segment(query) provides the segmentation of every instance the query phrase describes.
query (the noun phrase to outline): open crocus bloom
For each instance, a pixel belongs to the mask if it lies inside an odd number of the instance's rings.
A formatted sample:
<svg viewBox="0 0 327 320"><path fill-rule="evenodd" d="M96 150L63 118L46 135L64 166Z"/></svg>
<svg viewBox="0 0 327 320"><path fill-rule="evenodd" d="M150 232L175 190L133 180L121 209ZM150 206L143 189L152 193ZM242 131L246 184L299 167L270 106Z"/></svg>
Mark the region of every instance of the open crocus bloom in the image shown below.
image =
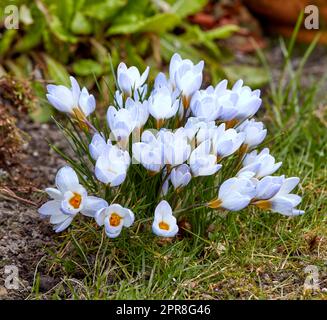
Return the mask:
<svg viewBox="0 0 327 320"><path fill-rule="evenodd" d="M285 178L284 176L267 176L259 180L255 179L253 180L256 186L256 194L255 199L260 200L270 199L271 198L277 194L280 190L284 182Z"/></svg>
<svg viewBox="0 0 327 320"><path fill-rule="evenodd" d="M245 171L252 171L255 175L255 177L259 179L261 178L272 174L278 170L282 164L282 162L275 163L275 158L269 154L269 150L270 149L266 148L259 153L255 150L251 152L246 155L243 161L243 168L238 172L241 173Z"/></svg>
<svg viewBox="0 0 327 320"><path fill-rule="evenodd" d="M174 237L177 233L179 229L177 224L176 219L173 215L172 210L168 202L164 200L162 200L157 206L155 210L155 214L154 219L152 226L153 233L157 235L157 236L168 237Z"/></svg>
<svg viewBox="0 0 327 320"><path fill-rule="evenodd" d="M254 183L249 179L241 177L235 177L229 179L222 183L219 189L218 195L218 199L212 201L207 205L212 208L223 208L232 211L237 211L243 209L248 206L250 202L255 196L256 190Z"/></svg>
<svg viewBox="0 0 327 320"><path fill-rule="evenodd" d="M89 149L91 157L95 160L97 160L101 154L105 152L109 152L109 151L112 146L112 144L110 140L108 138L108 141L106 142L102 135L98 133L95 133L92 138L91 142L89 145Z"/></svg>
<svg viewBox="0 0 327 320"><path fill-rule="evenodd" d="M57 232L61 232L69 226L76 214L80 212L85 216L94 217L96 211L108 205L105 200L92 196L88 196L85 189L79 182L77 175L73 169L67 166L65 166L59 170L56 176L56 188L47 188L45 190L52 199L41 206L38 211L41 216L50 216L50 223L54 224L54 230Z"/></svg>
<svg viewBox="0 0 327 320"><path fill-rule="evenodd" d="M262 209L271 210L287 216L291 216L300 215L305 212L294 208L301 202L302 198L295 194L290 193L296 186L299 182L299 178L295 177L291 177L284 180L278 192L271 198L267 200L260 200L253 203L257 206Z"/></svg>
<svg viewBox="0 0 327 320"><path fill-rule="evenodd" d="M109 206L101 209L96 212L95 219L99 226L105 226L105 232L109 238L115 238L119 236L123 227L130 227L134 222L134 213L129 209L125 208L118 204L113 204Z"/></svg>
<svg viewBox="0 0 327 320"><path fill-rule="evenodd" d="M117 72L117 79L118 85L120 89L125 95L130 96L131 96L133 90L137 90L139 88L144 84L147 79L149 72L149 67L146 68L142 75L140 73L138 69L134 66L127 68L126 64L122 62L118 65Z"/></svg>
<svg viewBox="0 0 327 320"><path fill-rule="evenodd" d="M70 77L71 85L70 89L62 85L47 85L48 94L46 95L49 102L58 110L62 112L68 113L75 116L78 120L82 120L90 114L95 110L95 100L94 96L89 94L87 89L85 87L81 90L79 85L74 77Z"/></svg>
<svg viewBox="0 0 327 320"><path fill-rule="evenodd" d="M113 187L117 186L124 182L130 163L130 157L128 152L121 149L114 145L104 151L98 158L96 162L95 169L95 175L98 180Z"/></svg>

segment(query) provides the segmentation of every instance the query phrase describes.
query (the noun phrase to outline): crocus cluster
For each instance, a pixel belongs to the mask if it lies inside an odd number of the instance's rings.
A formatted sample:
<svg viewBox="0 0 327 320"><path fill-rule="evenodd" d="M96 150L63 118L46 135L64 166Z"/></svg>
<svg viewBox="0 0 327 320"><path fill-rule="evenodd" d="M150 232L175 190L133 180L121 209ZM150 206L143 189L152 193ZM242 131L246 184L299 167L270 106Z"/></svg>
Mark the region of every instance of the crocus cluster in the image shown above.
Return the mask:
<svg viewBox="0 0 327 320"><path fill-rule="evenodd" d="M228 170L237 174L217 184L217 195L213 200L207 199L200 204L208 210L219 209L234 211L241 210L251 205L264 210L270 210L288 216L293 216L305 213L295 207L301 202L301 197L291 193L299 182L299 178L274 175L283 163L275 161L268 148L256 149L264 140L267 134L264 124L253 118L262 104L259 90L252 90L239 79L230 89L226 79L216 85L201 89L203 76L203 60L196 65L191 61L183 58L178 54L173 54L169 67L169 74L159 73L151 86L147 82L149 74L149 67L142 73L134 66L128 68L123 62L119 64L116 77L116 90L112 97L112 103L108 108L105 124L102 129L93 125L90 115L95 109L95 100L85 87L81 90L76 80L71 76L71 89L64 86L49 85L47 97L50 103L58 110L66 113L75 121L81 124L81 130L88 130L88 156L93 160L91 169L96 180L103 189L117 188L128 180L131 165L139 166L151 176L160 176L159 203L153 204L154 214L152 229L157 236L172 237L178 233L179 229L176 217L171 206L165 199L171 199L171 195L179 196L182 189L186 189L192 184L193 191L202 180L196 177L216 177L210 180L215 185L219 180L220 171L232 164L237 170ZM130 227L134 222L136 213L111 199L103 199L87 195L87 186L80 183L77 175L71 167L66 166L59 170L56 177L56 188L47 188L46 192L53 199L44 204L38 211L43 216L49 216L56 232L60 232L67 228L78 213L94 218L97 224L104 227L108 237L117 238L124 227Z"/></svg>

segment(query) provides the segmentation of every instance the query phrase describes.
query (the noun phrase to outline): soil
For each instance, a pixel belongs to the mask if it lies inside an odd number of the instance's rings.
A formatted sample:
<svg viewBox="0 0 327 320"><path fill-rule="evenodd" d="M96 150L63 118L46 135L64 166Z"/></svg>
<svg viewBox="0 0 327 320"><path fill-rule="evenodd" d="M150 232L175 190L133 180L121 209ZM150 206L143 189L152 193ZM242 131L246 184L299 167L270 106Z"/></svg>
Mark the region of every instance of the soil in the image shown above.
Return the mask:
<svg viewBox="0 0 327 320"><path fill-rule="evenodd" d="M31 292L36 268L47 254L47 250L53 243L55 235L49 223L45 220L40 219L36 209L47 197L39 190L54 183L54 178L58 168L65 163L50 149L46 139L63 148L62 137L55 125L49 124L35 124L22 120L18 123L18 127L28 134L27 141L23 147L23 153L20 163L2 170L9 176L9 182L6 186L14 195L22 199L16 199L5 192L0 192L0 299L19 299L26 298ZM10 265L18 267L19 290L5 288L5 279L8 275L5 271L5 267ZM55 280L46 275L42 275L41 263L37 271L41 274L41 289L47 290L55 284Z"/></svg>

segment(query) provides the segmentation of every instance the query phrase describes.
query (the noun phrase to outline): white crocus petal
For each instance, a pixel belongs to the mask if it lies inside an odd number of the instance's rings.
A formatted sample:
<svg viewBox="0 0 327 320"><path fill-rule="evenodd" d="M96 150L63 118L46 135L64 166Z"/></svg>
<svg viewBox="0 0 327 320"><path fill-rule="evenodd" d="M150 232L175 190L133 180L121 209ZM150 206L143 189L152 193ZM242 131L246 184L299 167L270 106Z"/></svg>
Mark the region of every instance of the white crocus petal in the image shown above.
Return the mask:
<svg viewBox="0 0 327 320"><path fill-rule="evenodd" d="M248 206L250 202L254 197L256 192L254 183L249 179L241 177L235 177L227 180L220 186L218 194L218 198L220 203L220 206L228 210L235 211L241 210Z"/></svg>
<svg viewBox="0 0 327 320"><path fill-rule="evenodd" d="M192 141L196 138L196 143L199 144L206 140L211 139L214 133L216 128L215 121L208 121L210 122L203 121L198 118L194 117L189 117L185 125L185 132L189 140Z"/></svg>
<svg viewBox="0 0 327 320"><path fill-rule="evenodd" d="M123 227L130 227L134 222L134 214L130 209L125 208L118 204L113 204L105 208L101 209L96 212L95 217L96 221L100 226L105 225L105 232L109 238L116 238L120 233Z"/></svg>
<svg viewBox="0 0 327 320"><path fill-rule="evenodd" d="M211 154L210 155L211 144L210 140L202 142L195 150L193 150L190 156L189 162L191 170L193 176L206 176L215 174L222 166L222 165L216 163L216 156Z"/></svg>
<svg viewBox="0 0 327 320"><path fill-rule="evenodd" d="M176 99L171 92L168 87L163 87L158 90L154 90L148 100L149 104L148 103L149 112L155 119L159 120L164 119L168 119L174 116L177 112L180 104L180 100Z"/></svg>
<svg viewBox="0 0 327 320"><path fill-rule="evenodd" d="M86 216L91 217L95 217L96 212L103 208L108 207L108 202L100 198L93 196L87 196L84 202L83 207L81 210L81 213Z"/></svg>
<svg viewBox="0 0 327 320"><path fill-rule="evenodd" d="M245 120L240 126L238 126L236 130L239 132L243 132L245 133L245 137L244 144L245 144L249 147L254 147L260 144L265 139L267 132L267 130L263 128L263 123L261 122L257 122L253 119L249 120Z"/></svg>
<svg viewBox="0 0 327 320"><path fill-rule="evenodd" d="M194 116L204 121L213 121L219 118L221 110L221 105L217 103L217 99L214 93L213 87L209 87L205 90L196 91L192 97L190 104L191 111Z"/></svg>
<svg viewBox="0 0 327 320"><path fill-rule="evenodd" d="M64 166L64 167L60 169L57 173L55 181L55 183L58 189L63 193L72 189L73 189L80 184L79 183L78 177L76 173L72 168L68 166Z"/></svg>
<svg viewBox="0 0 327 320"><path fill-rule="evenodd" d="M240 172L245 171L250 171L255 170L255 174L256 178L260 179L261 178L272 174L278 170L282 164L282 162L275 163L275 158L269 154L269 149L265 148L258 154L256 150L251 152L252 153L247 154L243 160L243 167L240 171Z"/></svg>
<svg viewBox="0 0 327 320"><path fill-rule="evenodd" d="M266 176L256 183L256 194L255 198L263 200L272 198L274 196L279 192L283 184L285 178L282 176L278 177Z"/></svg>
<svg viewBox="0 0 327 320"><path fill-rule="evenodd" d="M92 138L91 142L89 145L89 149L91 157L95 160L97 160L101 154L105 152L109 152L109 150L111 146L111 142L109 139L107 143L106 142L102 135L98 133L95 133Z"/></svg>
<svg viewBox="0 0 327 320"><path fill-rule="evenodd" d="M97 159L95 167L95 174L98 180L106 184L110 184L113 187L117 186L124 182L130 162L130 157L128 152L120 149L116 146L112 146L108 152L103 154Z"/></svg>
<svg viewBox="0 0 327 320"><path fill-rule="evenodd" d="M180 188L185 186L189 183L191 179L191 175L189 166L185 164L183 164L175 168L173 168L171 172L170 177L172 183L175 189Z"/></svg>
<svg viewBox="0 0 327 320"><path fill-rule="evenodd" d="M167 237L172 237L176 235L179 229L177 223L176 218L172 215L172 210L168 202L164 200L162 200L157 206L155 210L154 220L152 225L152 229L154 233L158 236Z"/></svg>
<svg viewBox="0 0 327 320"><path fill-rule="evenodd" d="M143 85L147 79L149 71L149 67L146 68L146 69L141 76L140 73L138 69L134 66L127 68L126 64L122 62L122 63L119 64L117 71L117 79L119 88L128 96L131 96L132 92L132 90L136 90L137 89Z"/></svg>
<svg viewBox="0 0 327 320"><path fill-rule="evenodd" d="M95 107L95 101L94 96L89 94L86 88L82 88L82 92L75 78L70 77L71 85L70 89L62 85L48 85L47 88L48 93L46 95L49 102L57 109L62 112L68 113L80 117L87 116L94 111Z"/></svg>
<svg viewBox="0 0 327 320"><path fill-rule="evenodd" d="M134 117L133 119L133 115L130 110L125 109L121 109L117 110L115 107L111 106L108 108L107 115L107 120L109 127L111 130L115 138L118 142L122 141L126 142L129 137L129 136L135 127L136 123Z"/></svg>
<svg viewBox="0 0 327 320"><path fill-rule="evenodd" d="M67 217L64 221L59 224L55 225L53 229L57 233L64 231L67 227L68 228L72 221L73 221L73 217L67 216L65 217Z"/></svg>
<svg viewBox="0 0 327 320"><path fill-rule="evenodd" d="M42 205L38 210L39 214L42 216L50 216L54 214L59 215L57 214L62 214L61 209L60 211L61 201L59 200L50 200Z"/></svg>
<svg viewBox="0 0 327 320"><path fill-rule="evenodd" d="M135 127L139 129L143 127L147 121L149 117L149 112L148 101L141 102L137 101L135 101L131 98L127 98L125 106L126 109L129 110L135 122Z"/></svg>
<svg viewBox="0 0 327 320"><path fill-rule="evenodd" d="M49 196L51 198L55 200L62 200L63 196L61 192L58 189L54 188L46 188L45 191Z"/></svg>
<svg viewBox="0 0 327 320"><path fill-rule="evenodd" d="M244 141L246 135L242 132L238 133L235 129L227 129L225 132L225 124L223 123L218 127L213 135L212 139L213 143L213 150L215 154L219 157L226 157L232 154L237 150L238 150Z"/></svg>

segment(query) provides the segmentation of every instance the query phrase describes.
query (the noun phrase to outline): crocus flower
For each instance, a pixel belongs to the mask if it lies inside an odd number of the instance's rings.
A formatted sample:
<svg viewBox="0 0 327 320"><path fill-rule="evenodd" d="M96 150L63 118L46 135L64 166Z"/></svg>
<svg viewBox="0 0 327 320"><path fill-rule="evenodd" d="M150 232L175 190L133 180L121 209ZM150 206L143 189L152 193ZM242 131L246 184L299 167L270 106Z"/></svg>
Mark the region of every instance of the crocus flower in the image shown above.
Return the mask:
<svg viewBox="0 0 327 320"><path fill-rule="evenodd" d="M108 141L106 142L102 135L98 133L95 133L92 138L91 142L89 145L89 149L91 157L95 160L97 160L102 153L107 152L108 152L112 145L111 141L108 138Z"/></svg>
<svg viewBox="0 0 327 320"><path fill-rule="evenodd" d="M147 121L149 117L149 112L148 101L146 100L142 102L128 98L127 98L125 106L126 109L130 111L134 118L135 124L135 128L139 129L143 127Z"/></svg>
<svg viewBox="0 0 327 320"><path fill-rule="evenodd" d="M172 183L175 189L181 188L186 186L190 181L191 179L191 175L189 166L187 164L183 164L173 169L172 170L170 176L171 183Z"/></svg>
<svg viewBox="0 0 327 320"><path fill-rule="evenodd" d="M204 141L212 138L216 128L215 121L208 121L210 122L200 120L199 118L194 117L190 117L187 121L184 128L185 128L185 132L190 142L195 142L195 145L198 145Z"/></svg>
<svg viewBox="0 0 327 320"><path fill-rule="evenodd" d="M141 142L137 142L132 144L132 150L133 156L136 161L140 163L149 171L154 173L158 172L162 169L165 164L163 154L163 144L159 141L157 139L148 129L142 133Z"/></svg>
<svg viewBox="0 0 327 320"><path fill-rule="evenodd" d="M202 90L196 91L192 97L190 104L190 107L193 115L198 118L205 121L214 121L219 118L222 106L217 102L217 98L214 92L214 88L210 85L206 90Z"/></svg>
<svg viewBox="0 0 327 320"><path fill-rule="evenodd" d="M118 85L120 89L126 96L130 96L132 95L132 91L137 89L141 87L145 82L147 79L149 72L149 68L148 66L141 76L140 71L134 66L127 68L126 64L122 62L121 62L118 67L117 72L117 79Z"/></svg>
<svg viewBox="0 0 327 320"><path fill-rule="evenodd" d="M121 232L123 227L130 227L134 222L134 213L129 209L125 208L118 204L111 204L111 205L101 209L96 212L95 219L99 226L105 226L105 230L106 234L109 238L115 238L119 236Z"/></svg>
<svg viewBox="0 0 327 320"><path fill-rule="evenodd" d="M149 113L157 120L157 124L163 120L171 118L176 115L179 107L180 101L174 94L172 94L168 87L163 87L159 90L154 90L149 98Z"/></svg>
<svg viewBox="0 0 327 320"><path fill-rule="evenodd" d="M223 208L232 211L237 211L243 209L249 205L250 201L255 197L256 191L255 184L249 179L242 177L233 177L223 182L219 189L218 194L218 198L210 202L208 205L211 208Z"/></svg>
<svg viewBox="0 0 327 320"><path fill-rule="evenodd" d="M120 149L115 145L109 148L99 156L96 162L95 167L95 175L98 180L113 187L118 186L123 183L126 177L127 171L130 164L130 157L128 152Z"/></svg>
<svg viewBox="0 0 327 320"><path fill-rule="evenodd" d="M250 120L246 119L241 125L236 128L237 132L243 132L245 133L245 137L244 144L248 147L246 148L251 148L256 146L260 144L265 138L267 134L267 130L263 128L263 124L262 122L258 122L253 119Z"/></svg>
<svg viewBox="0 0 327 320"><path fill-rule="evenodd" d="M254 202L254 205L262 209L270 210L288 216L302 215L305 212L302 210L295 209L295 207L301 202L302 198L295 194L290 193L296 186L299 182L299 178L295 177L291 177L284 180L282 185L277 193L271 198L267 200L261 200Z"/></svg>
<svg viewBox="0 0 327 320"><path fill-rule="evenodd" d="M66 229L71 223L74 217L80 212L85 216L94 217L96 211L108 205L105 200L92 196L88 196L86 190L79 182L78 177L74 170L70 167L66 166L59 170L56 176L56 188L46 188L45 190L52 199L41 206L38 211L42 217L46 216L50 216L50 223L54 224L54 229L56 232L60 232Z"/></svg>
<svg viewBox="0 0 327 320"><path fill-rule="evenodd" d="M107 113L107 120L109 127L118 143L119 143L123 146L125 146L131 133L135 127L136 123L136 110L132 109L131 110L125 109L121 109L117 110L114 106L109 106Z"/></svg>
<svg viewBox="0 0 327 320"><path fill-rule="evenodd" d="M183 101L184 108L188 108L192 95L201 87L203 74L202 73L205 62L201 61L195 66L192 61L188 59L183 60L179 54L175 53L172 57L170 63L169 70L170 80L173 84L173 86L178 88L181 93L182 91Z"/></svg>
<svg viewBox="0 0 327 320"><path fill-rule="evenodd" d="M270 199L271 198L277 194L280 190L284 182L285 178L284 176L267 176L258 181L257 178L255 182L256 188L256 194L255 199L260 200Z"/></svg>
<svg viewBox="0 0 327 320"><path fill-rule="evenodd" d="M154 220L152 226L153 233L157 235L157 236L166 237L174 237L177 233L179 229L177 224L176 219L173 215L172 210L168 202L164 200L162 200L157 206L155 210Z"/></svg>
<svg viewBox="0 0 327 320"><path fill-rule="evenodd" d="M74 116L79 120L82 120L94 111L96 105L94 96L89 94L87 89L84 86L81 90L79 85L74 77L70 77L71 84L71 88L68 88L62 85L47 85L47 89L48 93L46 95L49 102L58 110L62 112L70 114Z"/></svg>
<svg viewBox="0 0 327 320"><path fill-rule="evenodd" d="M246 155L243 161L243 168L238 172L240 173L244 171L251 171L255 173L255 177L259 179L261 178L272 174L279 169L282 164L282 162L275 163L275 158L271 155L269 154L269 150L270 149L266 148L259 153L255 150L251 152Z"/></svg>
<svg viewBox="0 0 327 320"><path fill-rule="evenodd" d="M229 129L225 130L225 123L223 123L216 129L213 135L212 140L213 152L218 156L216 157L221 158L226 157L234 153L242 144L245 138L245 134L243 132L237 133L238 132L234 129Z"/></svg>
<svg viewBox="0 0 327 320"><path fill-rule="evenodd" d="M210 139L203 142L195 149L192 152L189 159L189 163L191 170L193 176L207 176L215 174L223 165L216 163L216 155L210 154L211 144Z"/></svg>

